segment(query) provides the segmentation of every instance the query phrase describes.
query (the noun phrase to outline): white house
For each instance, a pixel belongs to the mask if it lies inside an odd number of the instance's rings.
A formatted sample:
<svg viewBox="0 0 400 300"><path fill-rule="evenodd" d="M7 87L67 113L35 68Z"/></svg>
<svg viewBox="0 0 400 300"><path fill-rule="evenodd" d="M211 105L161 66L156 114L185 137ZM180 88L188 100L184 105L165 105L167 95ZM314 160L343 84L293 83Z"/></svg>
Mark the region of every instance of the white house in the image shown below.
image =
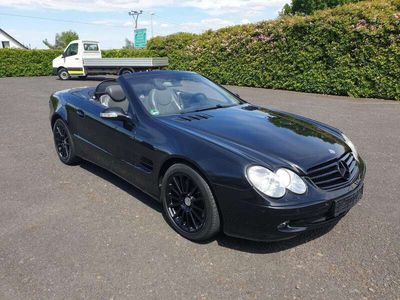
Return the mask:
<svg viewBox="0 0 400 300"><path fill-rule="evenodd" d="M0 48L14 48L27 49L27 47L25 46L10 35L0 28Z"/></svg>

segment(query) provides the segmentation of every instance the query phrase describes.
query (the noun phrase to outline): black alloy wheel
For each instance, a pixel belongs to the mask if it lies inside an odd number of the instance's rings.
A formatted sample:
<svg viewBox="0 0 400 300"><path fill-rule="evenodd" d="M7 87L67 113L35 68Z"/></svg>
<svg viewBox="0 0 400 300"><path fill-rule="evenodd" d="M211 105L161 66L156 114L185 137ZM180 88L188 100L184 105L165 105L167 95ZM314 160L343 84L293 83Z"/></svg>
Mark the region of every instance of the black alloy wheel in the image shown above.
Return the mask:
<svg viewBox="0 0 400 300"><path fill-rule="evenodd" d="M66 124L61 119L57 119L53 126L53 131L54 141L57 153L59 157L62 162L69 165L74 164L79 160L75 153L75 149L70 133Z"/></svg>
<svg viewBox="0 0 400 300"><path fill-rule="evenodd" d="M201 193L197 185L186 175L181 173L177 173L168 178L167 195L167 199L168 211L175 223L183 230L187 232L198 232L204 224L205 220L205 208L204 197Z"/></svg>
<svg viewBox="0 0 400 300"><path fill-rule="evenodd" d="M219 215L215 201L211 191L206 181L194 170L188 166L183 164L176 164L168 169L163 179L162 188L162 197L165 216L167 220L178 233L191 240L198 241L204 241L210 239L219 231L220 225Z"/></svg>

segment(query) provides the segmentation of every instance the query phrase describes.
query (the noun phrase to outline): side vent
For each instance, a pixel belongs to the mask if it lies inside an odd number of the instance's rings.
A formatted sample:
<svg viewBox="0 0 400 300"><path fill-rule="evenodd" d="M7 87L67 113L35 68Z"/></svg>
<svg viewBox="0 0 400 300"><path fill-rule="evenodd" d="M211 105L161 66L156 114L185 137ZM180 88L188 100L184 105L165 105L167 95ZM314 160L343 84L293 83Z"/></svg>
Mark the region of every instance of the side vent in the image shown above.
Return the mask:
<svg viewBox="0 0 400 300"><path fill-rule="evenodd" d="M259 108L253 105L250 105L242 107L243 110L254 111L254 110L258 110Z"/></svg>
<svg viewBox="0 0 400 300"><path fill-rule="evenodd" d="M142 157L137 167L148 173L151 173L153 170L153 163L150 159L143 157Z"/></svg>
<svg viewBox="0 0 400 300"><path fill-rule="evenodd" d="M198 120L202 120L211 118L212 116L205 114L196 114L194 115L181 116L176 119L184 122L188 122Z"/></svg>

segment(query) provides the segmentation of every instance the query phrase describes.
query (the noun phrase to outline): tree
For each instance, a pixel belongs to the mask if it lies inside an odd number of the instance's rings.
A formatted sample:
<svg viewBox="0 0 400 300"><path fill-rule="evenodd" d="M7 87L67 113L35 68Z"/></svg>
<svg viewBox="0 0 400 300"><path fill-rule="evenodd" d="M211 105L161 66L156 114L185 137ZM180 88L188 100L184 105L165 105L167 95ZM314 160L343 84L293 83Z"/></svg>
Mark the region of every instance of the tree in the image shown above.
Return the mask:
<svg viewBox="0 0 400 300"><path fill-rule="evenodd" d="M132 49L134 48L133 43L132 41L127 38L125 38L125 46L122 47L122 49Z"/></svg>
<svg viewBox="0 0 400 300"><path fill-rule="evenodd" d="M280 14L283 15L291 15L300 14L309 15L313 13L314 11L333 7L349 3L361 1L362 0L292 0L290 4L285 4Z"/></svg>
<svg viewBox="0 0 400 300"><path fill-rule="evenodd" d="M43 43L48 47L51 49L64 49L71 41L79 39L79 37L77 33L71 30L63 32L59 33L56 34L55 39L55 43L52 45L47 39L43 40Z"/></svg>

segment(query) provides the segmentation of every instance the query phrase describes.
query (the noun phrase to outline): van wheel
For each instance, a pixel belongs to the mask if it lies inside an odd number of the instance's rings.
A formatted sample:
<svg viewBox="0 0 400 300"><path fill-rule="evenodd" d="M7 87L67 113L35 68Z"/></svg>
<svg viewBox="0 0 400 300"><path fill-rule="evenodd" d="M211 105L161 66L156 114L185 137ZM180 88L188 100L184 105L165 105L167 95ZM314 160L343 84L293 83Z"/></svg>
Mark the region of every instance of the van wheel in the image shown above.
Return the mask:
<svg viewBox="0 0 400 300"><path fill-rule="evenodd" d="M129 74L130 74L134 72L132 69L123 69L120 71L120 75Z"/></svg>
<svg viewBox="0 0 400 300"><path fill-rule="evenodd" d="M58 70L58 77L62 80L66 80L70 79L71 76L70 75L67 69L66 68L62 68Z"/></svg>

